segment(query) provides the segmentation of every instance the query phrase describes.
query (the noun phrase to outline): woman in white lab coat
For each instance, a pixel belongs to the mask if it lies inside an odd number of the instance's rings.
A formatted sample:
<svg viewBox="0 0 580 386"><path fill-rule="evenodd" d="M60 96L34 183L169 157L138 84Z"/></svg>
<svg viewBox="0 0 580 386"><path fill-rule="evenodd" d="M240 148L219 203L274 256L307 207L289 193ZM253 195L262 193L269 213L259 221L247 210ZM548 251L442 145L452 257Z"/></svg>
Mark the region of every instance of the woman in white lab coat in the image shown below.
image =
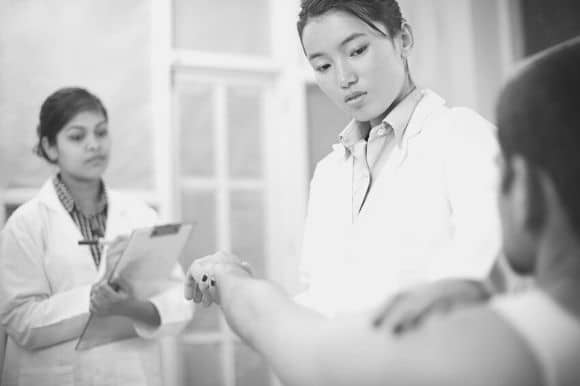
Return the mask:
<svg viewBox="0 0 580 386"><path fill-rule="evenodd" d="M442 98L429 89L416 87L407 60L413 48L413 36L411 28L402 16L397 0L303 0L298 23L299 37L320 88L336 105L352 116L352 121L341 133L332 151L318 163L311 183L302 254L301 274L309 289L296 300L323 313L332 315L363 310L376 305L390 295L410 286L437 279L455 277L485 278L499 251L500 238L495 189L498 177L494 159L499 152L493 126L469 108L450 108Z"/></svg>
<svg viewBox="0 0 580 386"><path fill-rule="evenodd" d="M97 97L82 88L64 88L57 91L46 99L40 110L37 153L57 167L58 171L40 190L36 196L15 211L2 231L0 239L0 321L8 336L2 380L3 385L163 385L160 336L179 331L190 318L192 310L182 300L182 271L176 265L169 289L148 299L136 299L122 282L110 284L97 279L105 264L102 247L79 245L78 240L102 238L109 239L130 233L132 229L155 224L156 213L142 201L106 188L102 176L108 164L111 146L106 109ZM133 337L81 351L75 351L75 346L90 312L99 316L118 315L131 319L134 327Z"/></svg>

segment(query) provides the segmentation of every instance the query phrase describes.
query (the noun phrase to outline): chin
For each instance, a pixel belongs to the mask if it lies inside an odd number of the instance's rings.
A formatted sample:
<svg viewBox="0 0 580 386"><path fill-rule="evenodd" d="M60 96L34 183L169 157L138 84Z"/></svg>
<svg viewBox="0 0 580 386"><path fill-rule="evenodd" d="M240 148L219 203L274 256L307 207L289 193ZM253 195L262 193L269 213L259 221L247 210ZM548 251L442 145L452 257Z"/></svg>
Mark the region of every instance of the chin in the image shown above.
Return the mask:
<svg viewBox="0 0 580 386"><path fill-rule="evenodd" d="M104 170L96 170L92 171L78 174L77 177L78 178L82 180L89 181L100 180L104 174Z"/></svg>
<svg viewBox="0 0 580 386"><path fill-rule="evenodd" d="M371 110L367 108L363 108L355 111L350 111L355 120L359 121L360 122L368 122L372 120L381 115L381 113L377 113L376 111L369 111Z"/></svg>

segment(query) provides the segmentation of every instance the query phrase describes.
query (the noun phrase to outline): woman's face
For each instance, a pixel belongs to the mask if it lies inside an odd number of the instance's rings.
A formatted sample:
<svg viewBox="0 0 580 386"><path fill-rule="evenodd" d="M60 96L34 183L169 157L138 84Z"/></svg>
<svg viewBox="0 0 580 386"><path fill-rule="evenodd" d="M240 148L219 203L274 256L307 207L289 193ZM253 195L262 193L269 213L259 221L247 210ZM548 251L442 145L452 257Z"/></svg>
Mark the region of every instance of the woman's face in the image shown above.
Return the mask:
<svg viewBox="0 0 580 386"><path fill-rule="evenodd" d="M108 122L102 113L94 111L85 111L77 114L63 127L57 135L55 145L48 145L48 155L57 162L61 172L80 180L93 180L100 179L107 167L110 155L111 141L108 130Z"/></svg>
<svg viewBox="0 0 580 386"><path fill-rule="evenodd" d="M360 19L344 11L331 11L309 20L303 31L302 39L307 58L314 70L316 81L325 94L337 105L351 114L357 121L369 121L373 124L380 122L386 109L403 93L407 77L403 57L402 41L400 35L393 38L381 35ZM377 27L387 34L386 26L375 22Z"/></svg>

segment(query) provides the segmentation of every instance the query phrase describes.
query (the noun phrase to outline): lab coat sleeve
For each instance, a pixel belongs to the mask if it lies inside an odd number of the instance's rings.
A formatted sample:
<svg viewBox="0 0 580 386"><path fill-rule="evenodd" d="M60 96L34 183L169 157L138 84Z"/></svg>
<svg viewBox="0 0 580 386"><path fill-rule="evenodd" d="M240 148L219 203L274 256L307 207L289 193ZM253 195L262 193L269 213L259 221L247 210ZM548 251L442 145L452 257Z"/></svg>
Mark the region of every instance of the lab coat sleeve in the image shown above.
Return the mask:
<svg viewBox="0 0 580 386"><path fill-rule="evenodd" d="M452 218L454 232L452 243L435 258L436 270L434 279L454 277L465 277L482 280L487 277L495 259L499 256L501 238L500 234L499 211L497 205L497 187L499 175L496 158L499 151L495 128L488 122L471 110L462 108L452 109L452 115L443 147L443 172Z"/></svg>
<svg viewBox="0 0 580 386"><path fill-rule="evenodd" d="M153 328L142 323L137 322L133 323L139 336L148 339L156 338L161 336L174 335L180 332L191 318L193 313L193 305L185 300L183 293L184 281L184 275L180 266L176 265L169 280L167 289L148 299L156 308L159 313L161 321L160 326Z"/></svg>
<svg viewBox="0 0 580 386"><path fill-rule="evenodd" d="M30 217L36 221L26 221L22 217L11 219L0 234L0 320L7 333L18 345L31 350L42 348L77 338L80 334L88 317L91 285L78 287L52 295L50 284L45 272L42 259L43 253L41 237L42 233L40 221L34 217Z"/></svg>

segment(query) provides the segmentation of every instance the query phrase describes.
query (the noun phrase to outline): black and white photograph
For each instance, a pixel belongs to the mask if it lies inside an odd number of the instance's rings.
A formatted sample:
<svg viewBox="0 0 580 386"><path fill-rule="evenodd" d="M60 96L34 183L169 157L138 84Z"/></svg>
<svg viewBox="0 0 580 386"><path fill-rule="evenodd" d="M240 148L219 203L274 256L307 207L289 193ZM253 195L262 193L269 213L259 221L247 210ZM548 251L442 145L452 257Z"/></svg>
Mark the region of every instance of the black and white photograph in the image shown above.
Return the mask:
<svg viewBox="0 0 580 386"><path fill-rule="evenodd" d="M0 0L0 386L580 386L580 0Z"/></svg>

